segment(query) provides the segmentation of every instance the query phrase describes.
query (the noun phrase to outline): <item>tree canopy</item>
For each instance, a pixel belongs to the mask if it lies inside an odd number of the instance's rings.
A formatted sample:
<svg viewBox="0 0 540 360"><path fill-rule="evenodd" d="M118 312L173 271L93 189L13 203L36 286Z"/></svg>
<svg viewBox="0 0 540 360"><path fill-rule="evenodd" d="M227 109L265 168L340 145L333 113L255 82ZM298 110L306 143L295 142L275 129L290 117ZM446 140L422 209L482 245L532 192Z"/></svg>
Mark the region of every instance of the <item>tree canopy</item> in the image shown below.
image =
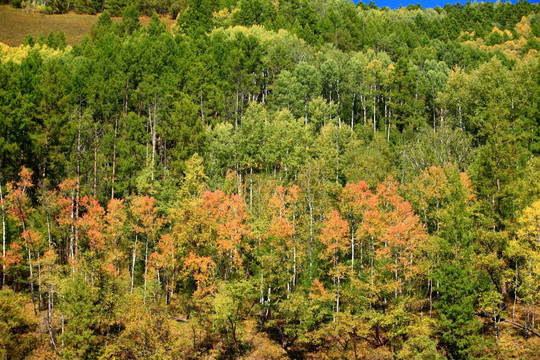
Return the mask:
<svg viewBox="0 0 540 360"><path fill-rule="evenodd" d="M77 12L102 13L94 29L79 45L66 45L61 33L38 39L27 38L21 47L0 49L0 206L2 222L2 289L0 293L0 358L320 359L412 359L535 358L540 351L538 320L540 280L540 146L540 30L539 5L526 2L453 4L429 10L414 5L395 10L342 0L82 1L24 2L23 6L41 6L51 13ZM169 31L157 14L174 15L176 24ZM139 14L152 15L147 26L140 26Z"/></svg>

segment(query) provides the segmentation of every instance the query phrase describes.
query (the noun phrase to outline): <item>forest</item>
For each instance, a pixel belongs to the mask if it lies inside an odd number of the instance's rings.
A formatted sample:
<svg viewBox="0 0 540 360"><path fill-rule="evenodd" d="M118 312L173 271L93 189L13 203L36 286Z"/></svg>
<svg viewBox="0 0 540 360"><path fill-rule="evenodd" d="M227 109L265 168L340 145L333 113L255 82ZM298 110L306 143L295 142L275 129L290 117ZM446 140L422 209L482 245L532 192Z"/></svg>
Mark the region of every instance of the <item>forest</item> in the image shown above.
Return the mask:
<svg viewBox="0 0 540 360"><path fill-rule="evenodd" d="M391 9L343 0L55 0L11 1L13 7L32 7L48 13L100 13L98 22L80 44L67 44L63 32L27 39L18 48L0 44L0 200L2 231L0 310L0 359L539 359L540 349L539 302L540 272L540 4L525 1L457 4L425 10L419 5ZM157 13L177 19L169 30ZM140 15L152 15L147 26L141 26Z"/></svg>

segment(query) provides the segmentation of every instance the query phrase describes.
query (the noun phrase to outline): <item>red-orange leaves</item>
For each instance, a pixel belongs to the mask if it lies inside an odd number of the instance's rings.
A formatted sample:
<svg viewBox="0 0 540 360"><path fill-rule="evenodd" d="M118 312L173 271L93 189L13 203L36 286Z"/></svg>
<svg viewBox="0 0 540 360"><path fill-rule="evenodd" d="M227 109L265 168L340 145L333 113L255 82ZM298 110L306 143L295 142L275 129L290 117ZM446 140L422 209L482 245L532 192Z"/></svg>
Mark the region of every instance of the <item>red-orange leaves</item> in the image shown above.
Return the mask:
<svg viewBox="0 0 540 360"><path fill-rule="evenodd" d="M341 208L352 222L351 227L355 232L353 240L357 243L360 266L361 271L367 266L369 270L370 284L373 297L377 293L383 297L387 297L391 291L396 298L402 291L405 282L418 272L415 259L420 244L426 236L426 230L419 218L414 212L410 203L406 201L398 194L398 183L389 177L385 182L379 184L375 193L369 190L368 184L362 181L355 184L347 184L341 195ZM329 218L326 223L320 241L328 243L329 236L324 232L331 232L328 226Z"/></svg>
<svg viewBox="0 0 540 360"><path fill-rule="evenodd" d="M216 266L213 260L207 256L197 256L194 252L190 252L188 256L184 260L184 264L183 269L194 278L196 285L195 295L202 297L206 294L214 291L215 287L212 283L212 273Z"/></svg>
<svg viewBox="0 0 540 360"><path fill-rule="evenodd" d="M105 224L104 230L106 242L106 246L111 250L112 257L116 264L117 272L119 272L120 266L120 260L122 257L122 248L126 226L127 216L124 200L116 199L111 199L107 206L107 212L105 216Z"/></svg>
<svg viewBox="0 0 540 360"><path fill-rule="evenodd" d="M83 212L79 219L79 225L81 230L86 233L88 239L88 243L91 249L101 251L105 250L104 236L102 232L103 222L105 211L103 207L99 204L98 200L87 196L80 199L80 208Z"/></svg>
<svg viewBox="0 0 540 360"><path fill-rule="evenodd" d="M292 226L292 225L288 223L287 219L282 217L277 217L279 218L274 218L270 224L270 227L268 231L268 235L278 239L283 239L288 243L291 241L287 241L295 234L295 231Z"/></svg>
<svg viewBox="0 0 540 360"><path fill-rule="evenodd" d="M29 197L27 195L27 189L33 186L31 180L32 172L23 166L21 171L19 174L19 180L15 183L12 182L7 184L7 192L6 199L10 209L9 213L22 225L27 218L31 210L32 210Z"/></svg>
<svg viewBox="0 0 540 360"><path fill-rule="evenodd" d="M369 186L366 181L360 181L356 183L348 183L344 188L341 195L341 199L345 208L352 212L354 216L360 218L363 216L364 212L368 210L370 206L370 202L373 196L372 192L370 191Z"/></svg>
<svg viewBox="0 0 540 360"><path fill-rule="evenodd" d="M152 237L160 226L161 224L161 220L157 214L156 199L148 196L135 196L131 202L131 210L134 221L133 230L138 233L146 234Z"/></svg>
<svg viewBox="0 0 540 360"><path fill-rule="evenodd" d="M268 232L268 236L284 241L287 247L292 247L292 237L296 234L295 224L297 203L299 199L301 190L296 184L288 188L285 188L278 185L270 201L272 212L272 218L270 222L270 227Z"/></svg>
<svg viewBox="0 0 540 360"><path fill-rule="evenodd" d="M175 259L175 249L174 244L172 238L170 234L164 234L159 241L157 246L159 251L163 257L163 261L168 265L166 266L170 266L174 265Z"/></svg>
<svg viewBox="0 0 540 360"><path fill-rule="evenodd" d="M16 243L12 243L10 246L10 250L6 251L5 261L6 271L10 268L19 265L22 261L22 255L21 253L22 247Z"/></svg>
<svg viewBox="0 0 540 360"><path fill-rule="evenodd" d="M343 219L338 211L332 210L323 224L322 233L320 237L320 241L325 247L323 254L323 259L331 259L333 264L337 267L339 254L346 252L348 247L349 227L347 221Z"/></svg>
<svg viewBox="0 0 540 360"><path fill-rule="evenodd" d="M235 194L229 195L219 190L214 192L206 191L199 197L188 202L181 203L175 214L175 223L172 235L175 243L178 248L179 260L184 262L184 272L201 274L205 271L194 270L194 266L198 269L200 264L207 264L200 269L216 269L216 275L226 278L231 274L243 271L242 253L251 249L248 240L251 236L251 232L245 208L245 204L242 198ZM194 274L194 280L201 281Z"/></svg>
<svg viewBox="0 0 540 360"><path fill-rule="evenodd" d="M160 269L164 269L172 271L176 264L176 260L175 256L176 250L173 240L170 234L164 234L158 242L157 247L157 252L152 253L150 260L150 266L154 269L158 270Z"/></svg>
<svg viewBox="0 0 540 360"><path fill-rule="evenodd" d="M250 235L250 231L245 210L245 204L242 198L235 194L228 196L223 192L219 190L214 192L207 191L202 194L203 201L202 208L207 218L211 221L211 225L216 231L216 246L221 255L229 257L231 267L237 267L241 264L240 247L246 247L248 243L243 243L243 239Z"/></svg>
<svg viewBox="0 0 540 360"><path fill-rule="evenodd" d="M377 210L379 214L379 219L370 218L374 222L371 226L379 226L377 233L379 236L380 246L388 247L392 250L401 252L405 250L412 252L417 246L419 241L425 237L425 229L421 224L418 217L414 212L410 204L401 197L397 192L397 182L389 178L387 181L379 185L377 189Z"/></svg>
<svg viewBox="0 0 540 360"><path fill-rule="evenodd" d="M36 250L45 245L45 242L42 234L30 229L26 229L28 230L23 231L21 235L21 236L25 241L29 248Z"/></svg>
<svg viewBox="0 0 540 360"><path fill-rule="evenodd" d="M421 223L419 218L414 212L410 204L397 193L398 184L390 178L378 186L376 196L376 208L372 209L366 225L372 237L372 248L374 253L370 256L374 256L379 286L384 291L392 291L396 297L402 290L404 282L416 273L416 267L414 261L414 257L420 243L426 236L425 228Z"/></svg>
<svg viewBox="0 0 540 360"><path fill-rule="evenodd" d="M126 216L124 200L116 199L111 199L108 204L107 207L106 224L110 233L118 233L125 224L127 215Z"/></svg>
<svg viewBox="0 0 540 360"><path fill-rule="evenodd" d="M324 287L324 285L320 280L316 279L314 279L312 285L310 289L309 297L312 298L321 297L319 296L324 296L328 293L327 292Z"/></svg>
<svg viewBox="0 0 540 360"><path fill-rule="evenodd" d="M67 179L58 185L59 191L57 195L56 193L52 201L56 201L56 204L60 210L59 214L58 214L56 219L58 224L61 228L67 228L74 225L74 200L76 185L76 180L72 179Z"/></svg>

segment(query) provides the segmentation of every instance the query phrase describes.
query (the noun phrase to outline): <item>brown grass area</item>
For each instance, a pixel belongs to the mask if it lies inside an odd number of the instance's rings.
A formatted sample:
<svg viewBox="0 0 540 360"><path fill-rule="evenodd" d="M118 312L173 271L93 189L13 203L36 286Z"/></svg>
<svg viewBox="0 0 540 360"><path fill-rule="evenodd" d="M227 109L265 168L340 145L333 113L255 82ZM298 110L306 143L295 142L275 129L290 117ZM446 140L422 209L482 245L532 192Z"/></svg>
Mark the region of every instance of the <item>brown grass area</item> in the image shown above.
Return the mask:
<svg viewBox="0 0 540 360"><path fill-rule="evenodd" d="M0 41L10 46L20 46L28 33L36 39L42 34L46 38L51 31L55 33L63 31L68 45L72 45L81 43L85 35L89 34L93 26L97 21L100 15L85 15L72 13L59 15L47 15L22 9L17 9L13 8L9 5L0 5ZM165 17L161 19L166 23L169 30L175 22L169 17ZM147 26L149 19L148 17L142 17L141 22L143 26ZM121 18L113 18L113 21L121 21Z"/></svg>

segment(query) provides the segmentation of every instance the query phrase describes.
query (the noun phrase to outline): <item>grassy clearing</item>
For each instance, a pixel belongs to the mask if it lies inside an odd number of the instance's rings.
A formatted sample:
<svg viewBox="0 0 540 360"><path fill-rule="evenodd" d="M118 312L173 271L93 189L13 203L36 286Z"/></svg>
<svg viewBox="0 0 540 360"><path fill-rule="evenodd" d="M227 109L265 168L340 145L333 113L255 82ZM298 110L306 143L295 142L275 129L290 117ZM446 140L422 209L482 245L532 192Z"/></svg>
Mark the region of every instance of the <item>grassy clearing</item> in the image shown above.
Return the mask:
<svg viewBox="0 0 540 360"><path fill-rule="evenodd" d="M17 46L22 43L27 34L32 35L36 40L41 33L46 37L50 31L55 32L63 31L65 35L67 43L72 45L80 43L85 35L89 33L93 25L97 22L98 16L92 15L78 15L74 14L56 15L46 15L38 13L28 12L22 9L15 9L8 5L2 5L0 8L0 41L10 46Z"/></svg>
<svg viewBox="0 0 540 360"><path fill-rule="evenodd" d="M45 38L51 31L55 33L60 31L64 32L67 44L72 45L81 43L85 35L89 34L92 27L98 20L99 15L82 15L73 13L58 15L49 15L13 8L8 5L0 5L0 41L10 46L19 46L23 41L27 34L32 35L36 40L42 33ZM168 17L162 19L170 30L175 21ZM142 26L146 26L150 20L147 16L141 19ZM121 21L121 18L113 18L113 21Z"/></svg>

